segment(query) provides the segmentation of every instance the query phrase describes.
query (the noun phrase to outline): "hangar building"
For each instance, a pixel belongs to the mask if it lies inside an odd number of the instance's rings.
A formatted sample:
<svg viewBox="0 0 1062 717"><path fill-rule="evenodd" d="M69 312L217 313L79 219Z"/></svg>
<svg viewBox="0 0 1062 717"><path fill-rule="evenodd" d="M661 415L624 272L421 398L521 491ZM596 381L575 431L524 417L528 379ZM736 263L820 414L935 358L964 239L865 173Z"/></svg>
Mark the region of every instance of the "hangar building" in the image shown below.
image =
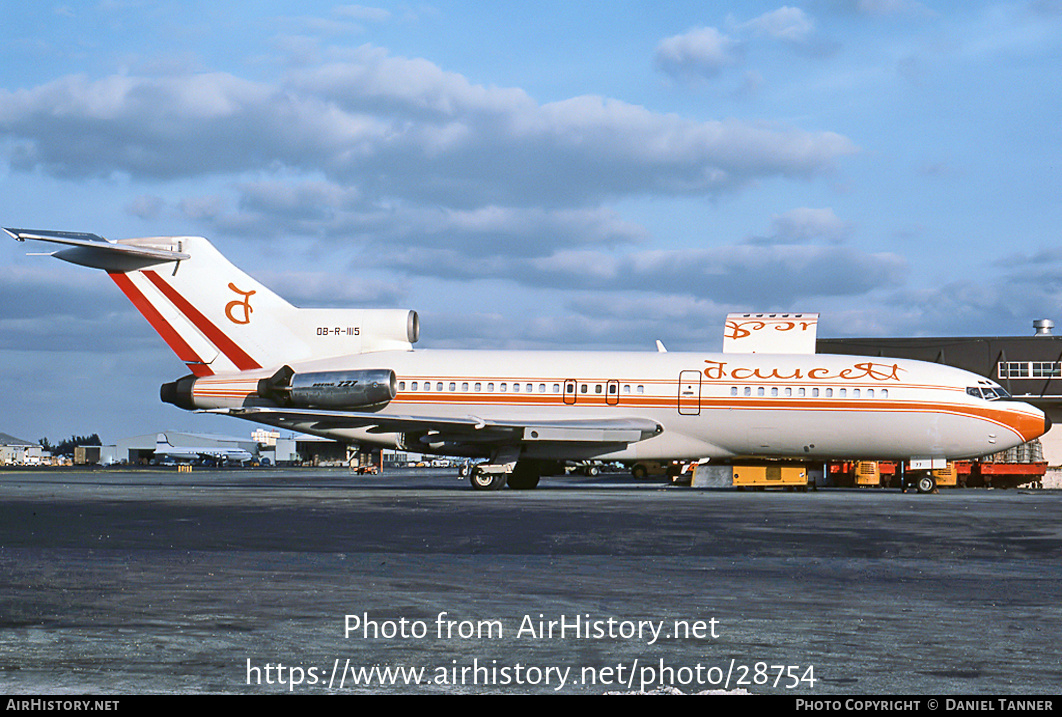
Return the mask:
<svg viewBox="0 0 1062 717"><path fill-rule="evenodd" d="M43 457L43 449L41 445L19 439L4 433L0 433L0 465L39 465Z"/></svg>

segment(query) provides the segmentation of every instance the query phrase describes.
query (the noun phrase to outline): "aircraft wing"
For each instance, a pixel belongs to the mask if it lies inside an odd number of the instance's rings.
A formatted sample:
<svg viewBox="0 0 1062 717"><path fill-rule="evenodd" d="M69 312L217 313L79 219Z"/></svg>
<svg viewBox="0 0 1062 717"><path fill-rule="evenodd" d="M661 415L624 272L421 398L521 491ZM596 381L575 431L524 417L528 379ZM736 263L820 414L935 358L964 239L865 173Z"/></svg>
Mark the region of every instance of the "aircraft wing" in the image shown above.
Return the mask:
<svg viewBox="0 0 1062 717"><path fill-rule="evenodd" d="M654 420L635 418L559 420L491 420L470 416L451 418L308 409L248 407L208 411L280 426L289 426L297 430L319 430L349 428L366 428L377 433L419 433L431 437L431 441L442 440L482 444L512 445L530 442L567 442L608 444L637 442L658 435L664 428Z"/></svg>

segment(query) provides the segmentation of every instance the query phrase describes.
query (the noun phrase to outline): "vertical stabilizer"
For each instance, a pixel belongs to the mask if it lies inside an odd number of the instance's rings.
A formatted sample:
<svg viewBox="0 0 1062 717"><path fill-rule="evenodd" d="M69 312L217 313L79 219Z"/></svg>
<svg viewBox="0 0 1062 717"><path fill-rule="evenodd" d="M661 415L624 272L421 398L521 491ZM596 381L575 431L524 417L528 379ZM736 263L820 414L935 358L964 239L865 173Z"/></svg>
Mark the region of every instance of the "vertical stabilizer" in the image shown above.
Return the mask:
<svg viewBox="0 0 1062 717"><path fill-rule="evenodd" d="M297 325L296 308L232 264L205 239L200 237L173 237L166 240L189 258L124 272L108 271L109 275L193 373L200 376L257 369L292 360L291 355L309 356L310 348L289 328ZM160 241L159 239L122 241L126 245Z"/></svg>
<svg viewBox="0 0 1062 717"><path fill-rule="evenodd" d="M228 261L207 239L200 237L152 237L111 242L93 234L6 229L18 241L33 240L54 243L65 247L52 255L66 261L104 270L196 377L270 368L298 361L383 350L409 350L418 337L420 324L415 312L404 310L344 309L298 309Z"/></svg>

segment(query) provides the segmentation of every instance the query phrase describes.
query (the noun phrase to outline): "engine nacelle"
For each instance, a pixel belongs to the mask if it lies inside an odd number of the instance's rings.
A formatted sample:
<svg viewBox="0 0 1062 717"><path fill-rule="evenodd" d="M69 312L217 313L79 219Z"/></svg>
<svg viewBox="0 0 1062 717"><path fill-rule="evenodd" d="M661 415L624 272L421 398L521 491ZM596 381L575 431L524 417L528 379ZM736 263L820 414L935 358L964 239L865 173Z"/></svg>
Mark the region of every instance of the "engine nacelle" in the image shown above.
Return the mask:
<svg viewBox="0 0 1062 717"><path fill-rule="evenodd" d="M396 396L397 384L395 372L390 369L367 369L297 373L286 364L271 377L258 380L253 390L239 375L198 377L190 375L162 385L160 391L162 401L190 410L259 405L267 402L284 407L333 409L376 410L388 404Z"/></svg>
<svg viewBox="0 0 1062 717"><path fill-rule="evenodd" d="M382 407L396 396L397 386L395 371L388 369L367 369L296 373L288 366L284 366L270 378L259 381L258 395L288 407L336 409L360 409Z"/></svg>

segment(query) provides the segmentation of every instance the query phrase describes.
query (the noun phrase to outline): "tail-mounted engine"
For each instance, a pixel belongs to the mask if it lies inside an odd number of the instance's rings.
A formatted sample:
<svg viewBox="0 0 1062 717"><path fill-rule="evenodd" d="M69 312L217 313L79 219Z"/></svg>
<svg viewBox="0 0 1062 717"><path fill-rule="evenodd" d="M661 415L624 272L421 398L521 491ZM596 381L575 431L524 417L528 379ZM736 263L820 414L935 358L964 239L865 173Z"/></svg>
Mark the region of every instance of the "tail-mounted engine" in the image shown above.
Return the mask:
<svg viewBox="0 0 1062 717"><path fill-rule="evenodd" d="M370 369L297 373L289 366L285 365L270 378L259 380L257 394L286 407L338 409L368 409L379 408L389 403L396 395L397 385L395 371L388 369Z"/></svg>
<svg viewBox="0 0 1062 717"><path fill-rule="evenodd" d="M189 410L256 405L261 405L265 402L288 408L312 408L327 409L376 410L387 405L396 395L397 384L395 372L389 369L369 369L296 373L290 366L285 365L270 377L258 380L256 384L250 384L238 375L198 377L190 375L162 385L160 393L161 400Z"/></svg>

